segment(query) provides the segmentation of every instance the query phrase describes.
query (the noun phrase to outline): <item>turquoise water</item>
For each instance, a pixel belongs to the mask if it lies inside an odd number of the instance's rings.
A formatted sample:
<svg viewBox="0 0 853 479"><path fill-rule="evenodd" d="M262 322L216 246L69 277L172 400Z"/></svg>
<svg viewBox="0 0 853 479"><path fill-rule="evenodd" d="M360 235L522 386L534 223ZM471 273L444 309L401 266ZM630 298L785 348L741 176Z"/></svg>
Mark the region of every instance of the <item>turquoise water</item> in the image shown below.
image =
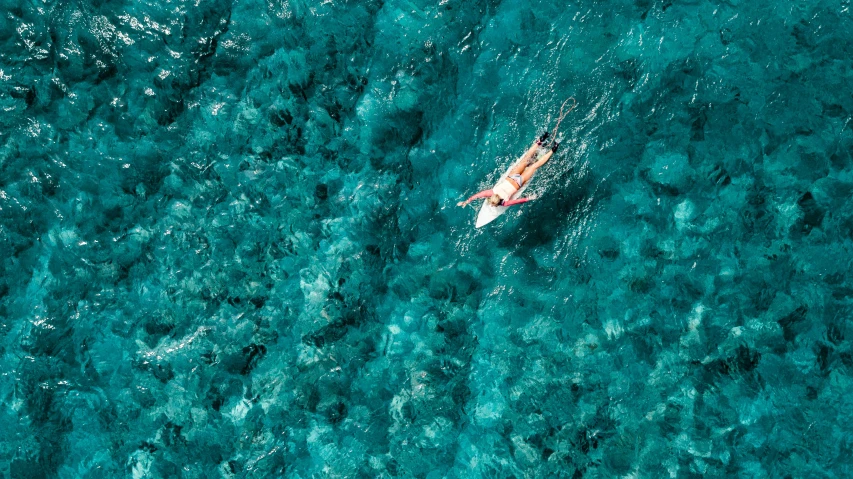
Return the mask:
<svg viewBox="0 0 853 479"><path fill-rule="evenodd" d="M808 2L504 1L241 0L72 2L4 0L0 25L0 468L1 478L460 477L836 477L848 475L853 449L850 253L853 248L851 94L853 27L848 0ZM580 105L562 124L563 147L527 190L540 196L480 230L473 229L475 209L455 207L456 201L490 185L541 131L554 124L561 102L573 95Z"/></svg>

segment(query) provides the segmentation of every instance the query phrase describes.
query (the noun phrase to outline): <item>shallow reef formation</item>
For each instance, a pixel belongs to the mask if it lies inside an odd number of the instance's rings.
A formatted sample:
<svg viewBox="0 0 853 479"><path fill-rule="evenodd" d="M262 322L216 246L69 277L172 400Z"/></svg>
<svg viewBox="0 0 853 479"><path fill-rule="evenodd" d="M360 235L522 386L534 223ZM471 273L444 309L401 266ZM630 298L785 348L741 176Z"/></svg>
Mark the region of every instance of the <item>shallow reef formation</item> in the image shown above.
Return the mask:
<svg viewBox="0 0 853 479"><path fill-rule="evenodd" d="M846 207L853 191L851 65L853 30L846 0L784 5L774 2L579 1L565 4L511 0L155 1L3 2L0 43L0 477L74 477L807 477L842 476L849 470L852 443L850 308L853 217ZM479 231L473 228L474 211L454 203L488 185L554 120L561 101L573 94L580 106L562 125L563 146L529 189L540 196Z"/></svg>

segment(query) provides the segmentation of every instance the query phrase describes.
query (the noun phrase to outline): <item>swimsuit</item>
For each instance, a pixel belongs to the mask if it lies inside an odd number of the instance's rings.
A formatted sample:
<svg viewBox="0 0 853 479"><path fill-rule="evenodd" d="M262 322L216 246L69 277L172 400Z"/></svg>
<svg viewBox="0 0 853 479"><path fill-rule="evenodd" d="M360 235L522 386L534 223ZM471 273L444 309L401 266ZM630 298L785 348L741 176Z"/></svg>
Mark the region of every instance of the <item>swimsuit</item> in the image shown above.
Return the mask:
<svg viewBox="0 0 853 479"><path fill-rule="evenodd" d="M519 188L514 184L507 179L504 179L497 185L492 189L493 193L497 195L504 201L509 199L517 192ZM512 176L518 176L517 174Z"/></svg>
<svg viewBox="0 0 853 479"><path fill-rule="evenodd" d="M519 188L523 185L524 181L522 175L518 174L512 174L514 175L509 175L508 178L513 179L518 184Z"/></svg>

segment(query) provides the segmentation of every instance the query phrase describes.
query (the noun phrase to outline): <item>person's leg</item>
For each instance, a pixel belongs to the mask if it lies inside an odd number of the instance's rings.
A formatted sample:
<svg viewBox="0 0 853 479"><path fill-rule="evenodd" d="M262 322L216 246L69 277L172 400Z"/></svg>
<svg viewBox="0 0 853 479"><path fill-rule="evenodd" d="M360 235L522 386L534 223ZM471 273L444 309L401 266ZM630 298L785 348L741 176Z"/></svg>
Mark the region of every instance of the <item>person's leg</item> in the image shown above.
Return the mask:
<svg viewBox="0 0 853 479"><path fill-rule="evenodd" d="M514 167L510 170L509 175L522 174L525 169L528 165L529 161L529 157L526 154L520 158Z"/></svg>
<svg viewBox="0 0 853 479"><path fill-rule="evenodd" d="M531 146L519 159L514 167L509 173L510 175L517 174L521 174L528 166L530 160L533 156L538 150L547 137L544 133L539 139L535 141Z"/></svg>
<svg viewBox="0 0 853 479"><path fill-rule="evenodd" d="M522 175L523 184L527 184L534 175L536 170L547 162L553 155L555 151L548 151L548 152L534 164L527 167L520 173L518 173Z"/></svg>

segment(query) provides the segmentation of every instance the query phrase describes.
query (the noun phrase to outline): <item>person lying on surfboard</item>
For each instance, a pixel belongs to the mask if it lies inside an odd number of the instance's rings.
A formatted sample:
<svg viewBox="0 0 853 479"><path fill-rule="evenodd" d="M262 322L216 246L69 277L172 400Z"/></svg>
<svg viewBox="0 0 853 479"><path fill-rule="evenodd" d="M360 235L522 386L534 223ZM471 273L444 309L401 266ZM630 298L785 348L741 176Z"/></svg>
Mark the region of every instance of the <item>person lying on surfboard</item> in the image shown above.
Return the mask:
<svg viewBox="0 0 853 479"><path fill-rule="evenodd" d="M536 170L545 164L559 148L559 142L555 140L552 144L548 152L531 164L530 161L541 147L546 145L550 133L546 131L531 146L518 161L515 167L508 172L510 173L492 189L482 191L463 201L458 202L456 206L465 206L476 199L488 198L488 203L492 206L510 206L527 202L536 197L530 197L512 199L513 195L521 188L531 180Z"/></svg>

